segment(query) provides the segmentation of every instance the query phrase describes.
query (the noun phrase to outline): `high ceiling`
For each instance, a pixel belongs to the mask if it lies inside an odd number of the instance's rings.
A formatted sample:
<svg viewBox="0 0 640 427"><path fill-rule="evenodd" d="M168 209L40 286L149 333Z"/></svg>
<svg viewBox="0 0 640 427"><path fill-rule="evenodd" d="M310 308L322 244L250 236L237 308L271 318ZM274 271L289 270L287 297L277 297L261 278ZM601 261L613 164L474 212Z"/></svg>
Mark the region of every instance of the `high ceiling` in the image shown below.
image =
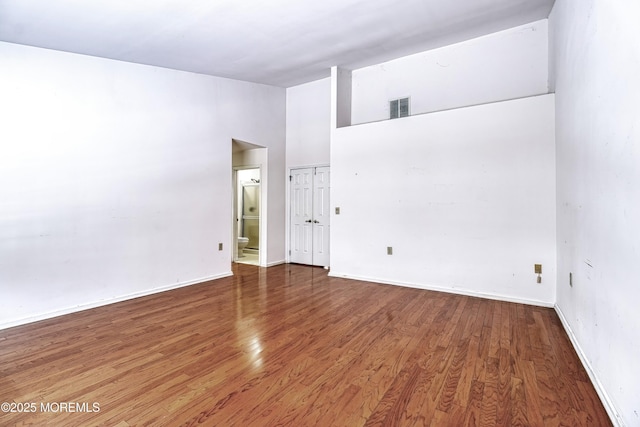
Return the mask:
<svg viewBox="0 0 640 427"><path fill-rule="evenodd" d="M548 17L554 0L0 0L0 41L15 43L237 79L286 87L328 76L332 65L353 69L464 40Z"/></svg>

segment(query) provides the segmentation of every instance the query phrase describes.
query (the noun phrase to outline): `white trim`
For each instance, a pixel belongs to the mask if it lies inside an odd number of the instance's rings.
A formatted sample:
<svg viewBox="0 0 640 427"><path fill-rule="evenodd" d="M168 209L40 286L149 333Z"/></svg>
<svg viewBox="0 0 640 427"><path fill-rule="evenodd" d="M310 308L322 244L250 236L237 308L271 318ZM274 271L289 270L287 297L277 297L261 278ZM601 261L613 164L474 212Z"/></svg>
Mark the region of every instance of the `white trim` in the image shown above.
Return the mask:
<svg viewBox="0 0 640 427"><path fill-rule="evenodd" d="M201 283L226 277L233 276L233 274L230 270L229 272L164 286L121 296L80 305L37 315L11 321L0 324L0 330L14 327L52 318L99 307L124 301L167 291L179 288Z"/></svg>
<svg viewBox="0 0 640 427"><path fill-rule="evenodd" d="M260 241L258 251L258 264L261 266L266 263L267 255L266 249L267 235L267 219L266 214L268 200L267 202L268 191L266 174L262 164L257 165L241 165L232 167L233 204L232 211L232 249L231 253L232 257L231 262L238 262L237 241L238 235L237 230L240 213L237 208L238 203L237 194L239 190L237 177L238 171L245 170L251 170L255 169L259 170L260 179L260 183L259 232ZM265 151L265 160L269 152ZM257 148L266 150L266 147Z"/></svg>
<svg viewBox="0 0 640 427"><path fill-rule="evenodd" d="M270 267L278 265L281 265L286 263L286 260L282 259L282 260L275 261L268 263L267 263L266 267Z"/></svg>
<svg viewBox="0 0 640 427"><path fill-rule="evenodd" d="M575 350L593 385L614 426L621 427L625 426L624 422L616 409L602 384L599 380L590 363L589 360L581 347L574 333L562 311L556 303L554 308Z"/></svg>
<svg viewBox="0 0 640 427"><path fill-rule="evenodd" d="M414 288L455 294L501 301L517 303L550 308L554 308L554 303L520 298L502 295L485 293L459 288L452 288L433 285L421 284L408 282L390 281L390 280L359 276L348 275L331 272L329 272L329 276L349 279L354 280L358 280L391 285Z"/></svg>

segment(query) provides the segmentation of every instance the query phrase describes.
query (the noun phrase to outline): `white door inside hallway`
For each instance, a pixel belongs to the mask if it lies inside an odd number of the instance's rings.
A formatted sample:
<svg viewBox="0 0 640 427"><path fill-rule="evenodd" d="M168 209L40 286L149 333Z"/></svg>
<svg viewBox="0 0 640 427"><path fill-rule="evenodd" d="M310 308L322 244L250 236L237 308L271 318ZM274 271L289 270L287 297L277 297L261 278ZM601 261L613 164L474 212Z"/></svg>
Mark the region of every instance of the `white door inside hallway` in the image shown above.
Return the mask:
<svg viewBox="0 0 640 427"><path fill-rule="evenodd" d="M304 264L329 267L329 212L330 176L329 167L310 167L312 168L292 169L290 177L290 205L291 215L290 234L291 238L290 245L290 262Z"/></svg>

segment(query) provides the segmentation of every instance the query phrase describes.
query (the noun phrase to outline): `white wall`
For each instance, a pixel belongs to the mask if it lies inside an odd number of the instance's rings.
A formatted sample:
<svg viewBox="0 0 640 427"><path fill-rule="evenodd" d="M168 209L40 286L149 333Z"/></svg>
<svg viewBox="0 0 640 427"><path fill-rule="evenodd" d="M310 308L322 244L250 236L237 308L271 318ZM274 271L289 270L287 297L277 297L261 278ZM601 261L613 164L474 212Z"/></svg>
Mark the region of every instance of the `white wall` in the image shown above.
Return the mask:
<svg viewBox="0 0 640 427"><path fill-rule="evenodd" d="M285 89L10 44L0 42L0 270L0 328L160 289L230 274L232 229L231 138L236 138L268 146L271 183L269 198L269 257L284 259L284 189ZM225 243L225 251L218 252L218 242Z"/></svg>
<svg viewBox="0 0 640 427"><path fill-rule="evenodd" d="M640 299L640 142L640 4L634 1L556 0L550 20L555 65L557 162L558 250L558 278L557 307L579 352L590 370L595 383L599 386L618 421L629 426L640 425L640 317L638 307ZM569 272L573 273L573 287L569 286Z"/></svg>
<svg viewBox="0 0 640 427"><path fill-rule="evenodd" d="M331 217L331 274L398 284L550 305L555 302L555 182L554 103L553 94L336 129L331 144L332 190L331 208L340 207L341 213ZM533 263L543 263L543 282L537 285ZM393 256L386 255L387 246L393 247Z"/></svg>
<svg viewBox="0 0 640 427"><path fill-rule="evenodd" d="M331 70L331 129L348 126L352 125L352 71L334 65Z"/></svg>
<svg viewBox="0 0 640 427"><path fill-rule="evenodd" d="M389 101L398 98L411 97L411 114L416 114L548 93L548 52L547 19L452 45L397 59L377 65L352 71L352 124L389 119Z"/></svg>
<svg viewBox="0 0 640 427"><path fill-rule="evenodd" d="M330 156L330 78L327 78L288 88L286 92L287 101L286 116L286 152L287 157L286 162L288 167L294 167L324 164L329 164Z"/></svg>

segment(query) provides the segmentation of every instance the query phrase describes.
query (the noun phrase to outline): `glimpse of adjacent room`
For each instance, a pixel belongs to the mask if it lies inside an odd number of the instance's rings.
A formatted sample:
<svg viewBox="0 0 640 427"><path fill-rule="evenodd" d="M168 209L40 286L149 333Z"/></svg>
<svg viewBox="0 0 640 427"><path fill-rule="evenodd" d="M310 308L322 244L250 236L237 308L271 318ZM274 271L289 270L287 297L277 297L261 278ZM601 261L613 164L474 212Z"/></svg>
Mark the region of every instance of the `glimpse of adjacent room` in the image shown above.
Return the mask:
<svg viewBox="0 0 640 427"><path fill-rule="evenodd" d="M267 151L265 147L234 139L232 140L233 190L232 239L232 261L239 263L264 266L266 262L266 245L266 212L264 208L266 204L266 179L262 172L262 166L266 164Z"/></svg>
<svg viewBox="0 0 640 427"><path fill-rule="evenodd" d="M235 262L255 265L259 265L260 237L260 193L261 189L259 168L245 169L237 170L236 175L236 212L237 254Z"/></svg>

